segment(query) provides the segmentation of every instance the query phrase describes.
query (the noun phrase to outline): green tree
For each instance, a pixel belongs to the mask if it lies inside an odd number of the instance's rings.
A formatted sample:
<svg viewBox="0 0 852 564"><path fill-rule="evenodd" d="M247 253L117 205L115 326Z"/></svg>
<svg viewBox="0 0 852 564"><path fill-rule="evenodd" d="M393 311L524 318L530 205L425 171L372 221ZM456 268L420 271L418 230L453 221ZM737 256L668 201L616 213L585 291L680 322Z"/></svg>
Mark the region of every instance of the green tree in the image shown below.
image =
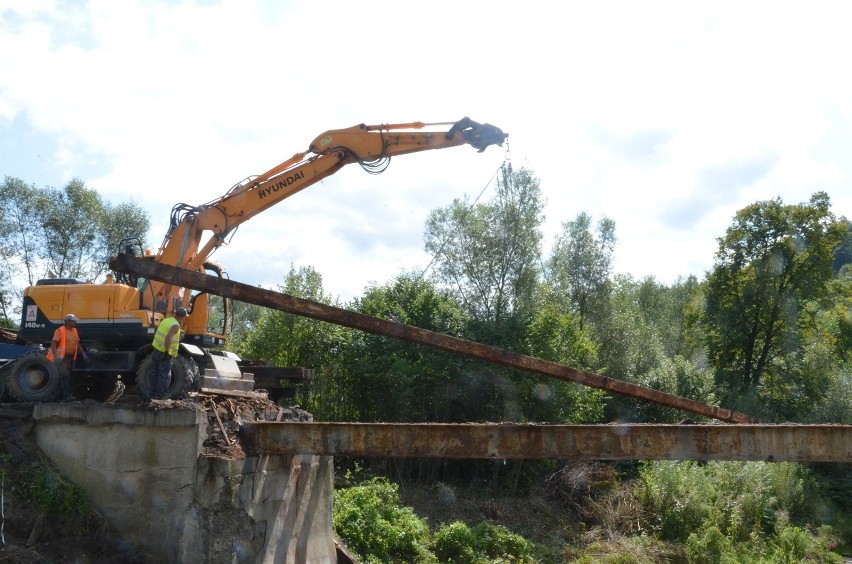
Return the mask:
<svg viewBox="0 0 852 564"><path fill-rule="evenodd" d="M358 403L363 419L374 421L456 421L467 412L458 405L464 402L462 390L457 382L462 361L459 356L379 335L360 333L353 337L351 354L354 386L351 393ZM354 309L369 316L393 320L401 323L444 334L459 336L465 328L467 317L457 303L447 294L439 291L432 283L412 273L398 275L392 282L380 287L368 288L363 296L352 305Z"/></svg>
<svg viewBox="0 0 852 564"><path fill-rule="evenodd" d="M834 251L833 269L838 273L844 265L852 264L852 221L846 220L846 231L843 240L840 244Z"/></svg>
<svg viewBox="0 0 852 564"><path fill-rule="evenodd" d="M562 305L547 285L541 285L535 317L527 328L527 354L583 370L593 370L598 364L597 347L580 327L576 315ZM605 392L599 390L550 378L533 378L528 376L519 378L519 386L526 391L522 395L528 399L524 410L527 420L538 421L585 423L601 420L603 416Z"/></svg>
<svg viewBox="0 0 852 564"><path fill-rule="evenodd" d="M28 185L19 179L6 176L0 190L0 207L3 211L3 242L9 261L5 263L6 273L11 277L16 271L23 276L28 284L32 284L38 278L46 274L46 269L40 270L40 258L45 245L44 232L36 225L44 215L47 204L45 193L34 186Z"/></svg>
<svg viewBox="0 0 852 564"><path fill-rule="evenodd" d="M636 299L643 320L658 335L666 355L670 357L679 356L686 358L693 357L697 352L695 338L690 327L690 316L701 296L700 284L695 276L691 275L685 279L680 278L671 286L660 283L652 276L647 276L638 285Z"/></svg>
<svg viewBox="0 0 852 564"><path fill-rule="evenodd" d="M264 311L263 307L234 300L231 303L231 318L229 340L229 346L235 350L240 350L244 341L248 340L256 329Z"/></svg>
<svg viewBox="0 0 852 564"><path fill-rule="evenodd" d="M257 319L243 319L251 330L241 337L237 351L242 357L267 359L275 366L313 368L316 377L304 389L303 406L321 420L357 420L357 413L351 409L352 403L349 364L344 355L353 332L339 326L279 311L262 309ZM292 266L283 285L278 286L278 291L294 296L330 305L337 305L330 296L324 293L321 276L312 266L297 268Z"/></svg>
<svg viewBox="0 0 852 564"><path fill-rule="evenodd" d="M4 303L19 303L20 290L16 288L17 284L33 285L41 277L95 279L107 271L109 257L115 253L121 240L131 238L143 240L149 228L149 220L146 214L138 205L131 203L113 205L103 200L96 191L86 187L80 179L72 179L63 189L47 188L40 189L8 175L0 187L0 206L3 210L1 221L4 235L2 245L3 263L0 267L0 287L4 293ZM14 293L14 302L6 295Z"/></svg>
<svg viewBox="0 0 852 564"><path fill-rule="evenodd" d="M598 222L596 233L592 229L592 217L584 212L580 212L573 221L563 222L562 227L563 231L557 237L548 262L548 278L556 293L566 296L573 311L577 316L582 330L589 319L594 320L600 313L607 298L609 277L612 270L612 256L616 241L614 221L605 217Z"/></svg>
<svg viewBox="0 0 852 564"><path fill-rule="evenodd" d="M471 316L476 340L490 344L510 347L517 344L532 313L531 308L537 283L544 206L539 182L527 168L515 171L505 170L497 183L495 198L486 204L470 204L466 198L454 201L450 206L433 210L427 220L424 247L435 256L438 279L451 290Z"/></svg>
<svg viewBox="0 0 852 564"><path fill-rule="evenodd" d="M315 367L323 363L330 333L328 324L305 317L274 310L263 310L253 331L242 342L238 352L245 357L270 359L276 366L292 366ZM292 266L283 285L279 285L277 290L290 295L323 303L331 304L332 298L323 292L322 277L313 267L302 267L298 269Z"/></svg>
<svg viewBox="0 0 852 564"><path fill-rule="evenodd" d="M713 268L706 283L705 308L699 320L708 357L715 371L717 386L728 401L752 394L771 394L773 390L760 390L761 386L783 388L790 378L801 377L801 373L789 370L802 350L800 315L804 304L825 296L832 274L833 251L843 239L847 223L837 221L831 212L828 194L817 192L805 204L783 205L780 198L753 204L738 212L724 237L720 238Z"/></svg>

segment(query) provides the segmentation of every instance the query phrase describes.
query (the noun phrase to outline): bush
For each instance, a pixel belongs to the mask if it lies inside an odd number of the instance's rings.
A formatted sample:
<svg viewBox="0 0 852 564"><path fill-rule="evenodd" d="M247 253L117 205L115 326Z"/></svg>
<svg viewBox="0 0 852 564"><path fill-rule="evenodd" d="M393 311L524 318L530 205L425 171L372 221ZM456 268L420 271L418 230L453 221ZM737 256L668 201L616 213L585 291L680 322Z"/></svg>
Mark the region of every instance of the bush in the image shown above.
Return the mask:
<svg viewBox="0 0 852 564"><path fill-rule="evenodd" d="M434 557L429 550L430 532L427 524L416 515L411 508L400 506L397 485L389 483L385 478L374 478L364 484L336 491L333 504L333 520L335 531L358 556L366 563L409 562L435 562Z"/></svg>
<svg viewBox="0 0 852 564"><path fill-rule="evenodd" d="M475 537L468 525L460 521L442 525L435 534L434 539L435 554L440 562L453 563L468 563L475 562L476 555L474 548L476 541Z"/></svg>
<svg viewBox="0 0 852 564"><path fill-rule="evenodd" d="M47 466L43 466L31 471L19 472L20 481L18 488L23 497L35 503L46 513L75 513L79 515L85 515L89 509L89 501L85 492L78 486L67 480L55 470Z"/></svg>
<svg viewBox="0 0 852 564"><path fill-rule="evenodd" d="M805 515L805 473L800 465L785 463L744 463L726 462L702 464L691 462L660 462L644 465L640 475L639 496L649 517L646 526L663 538L675 542L686 542L688 562L795 562L808 561L831 562L838 556L830 551L836 546L830 526L817 531L790 525L790 515Z"/></svg>
<svg viewBox="0 0 852 564"><path fill-rule="evenodd" d="M460 520L441 526L435 534L435 554L441 562L457 564L477 564L509 562L521 564L535 562L532 555L533 545L521 536L510 531L504 527L484 522L477 524L472 529Z"/></svg>

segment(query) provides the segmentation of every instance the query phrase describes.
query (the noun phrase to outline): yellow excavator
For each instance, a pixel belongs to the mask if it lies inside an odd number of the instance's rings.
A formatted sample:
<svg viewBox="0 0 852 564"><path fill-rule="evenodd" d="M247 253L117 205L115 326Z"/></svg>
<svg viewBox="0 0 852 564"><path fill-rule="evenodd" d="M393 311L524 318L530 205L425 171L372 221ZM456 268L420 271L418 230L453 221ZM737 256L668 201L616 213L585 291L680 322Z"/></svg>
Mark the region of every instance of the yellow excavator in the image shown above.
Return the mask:
<svg viewBox="0 0 852 564"><path fill-rule="evenodd" d="M39 402L56 400L60 391L56 366L45 357L44 349L32 350L33 346L46 346L68 312L78 316L78 329L89 359L85 364L78 360L72 372L72 385L78 395L85 389L105 396L119 384L135 384L142 397L150 397L151 345L158 323L181 306L191 312L184 322L180 352L172 365L172 383L168 396L175 399L198 387L203 378L238 378L245 366L258 366L261 361L244 361L225 349L230 313L229 301L167 283L117 274L107 276L105 283L86 283L71 279L47 279L25 289L17 343L29 351L0 367L0 381L18 401ZM361 125L322 133L303 151L264 173L236 184L225 195L200 206L177 204L172 210L169 228L157 253L143 250L141 241L126 241L120 250L160 263L224 277L224 268L209 259L215 251L229 240L238 226L283 200L340 170L345 165L357 163L372 173L383 171L391 157L423 151L469 145L481 152L491 145L501 146L508 135L491 124L480 124L466 117L456 122Z"/></svg>

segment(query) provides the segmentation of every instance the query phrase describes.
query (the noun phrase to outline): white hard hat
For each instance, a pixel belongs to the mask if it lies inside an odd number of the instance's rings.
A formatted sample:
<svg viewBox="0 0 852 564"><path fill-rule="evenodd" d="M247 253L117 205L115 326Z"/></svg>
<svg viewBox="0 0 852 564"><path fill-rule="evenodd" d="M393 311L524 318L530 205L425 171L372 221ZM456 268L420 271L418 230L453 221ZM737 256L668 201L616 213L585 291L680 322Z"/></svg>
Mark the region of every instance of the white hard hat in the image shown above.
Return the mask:
<svg viewBox="0 0 852 564"><path fill-rule="evenodd" d="M77 322L78 320L78 318L72 313L70 313L64 316L64 321L72 321Z"/></svg>

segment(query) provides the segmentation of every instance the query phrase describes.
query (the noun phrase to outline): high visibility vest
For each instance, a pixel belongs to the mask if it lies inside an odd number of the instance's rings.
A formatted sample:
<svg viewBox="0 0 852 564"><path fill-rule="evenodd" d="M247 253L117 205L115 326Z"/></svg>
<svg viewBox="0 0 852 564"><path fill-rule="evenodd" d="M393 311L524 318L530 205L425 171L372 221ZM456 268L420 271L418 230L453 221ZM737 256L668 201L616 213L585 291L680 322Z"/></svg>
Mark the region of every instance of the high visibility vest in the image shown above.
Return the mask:
<svg viewBox="0 0 852 564"><path fill-rule="evenodd" d="M57 353L60 357L64 357L66 354L66 327L63 325L54 332L54 340L58 340L58 344L56 348ZM74 350L70 351L72 360L76 360L77 352L79 345L79 335L75 326L72 330L75 337L75 343ZM52 361L54 360L54 353L48 348L47 358Z"/></svg>
<svg viewBox="0 0 852 564"><path fill-rule="evenodd" d="M153 347L160 352L168 352L169 355L173 357L177 356L180 338L180 328L178 328L177 334L172 340L168 351L165 350L165 340L171 328L179 323L174 317L170 317L161 321L158 327L153 340Z"/></svg>

